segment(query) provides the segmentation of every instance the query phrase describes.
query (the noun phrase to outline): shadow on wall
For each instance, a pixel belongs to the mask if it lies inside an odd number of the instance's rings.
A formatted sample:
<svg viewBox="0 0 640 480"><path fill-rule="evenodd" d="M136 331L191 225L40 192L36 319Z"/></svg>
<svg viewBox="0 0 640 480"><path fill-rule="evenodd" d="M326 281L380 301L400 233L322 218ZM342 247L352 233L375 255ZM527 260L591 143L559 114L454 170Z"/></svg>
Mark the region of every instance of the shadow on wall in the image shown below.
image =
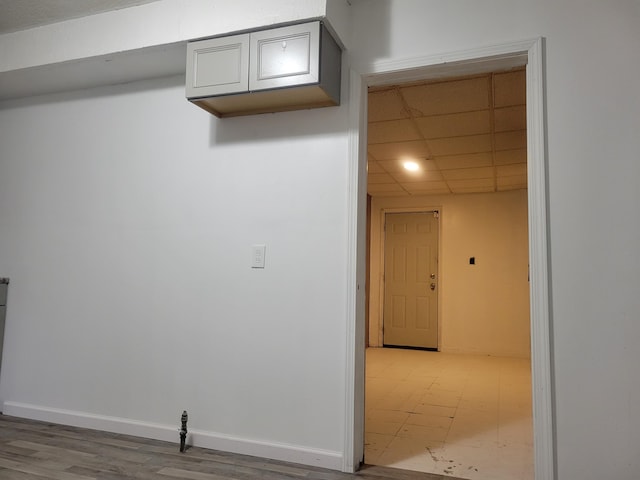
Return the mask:
<svg viewBox="0 0 640 480"><path fill-rule="evenodd" d="M210 147L223 144L246 143L269 140L279 140L288 138L332 135L346 132L348 125L347 120L345 96L343 92L341 106L333 107L327 107L294 111L241 116L228 118L218 118L211 114L210 127Z"/></svg>
<svg viewBox="0 0 640 480"><path fill-rule="evenodd" d="M388 0L351 0L353 11L357 10L359 18L358 22L367 25L367 35L362 41L358 41L354 38L350 39L352 44L358 44L366 43L368 51L375 52L374 58L379 59L388 58L390 51L389 45L391 36L390 35L391 1ZM352 36L356 36L360 33L354 29ZM375 32L375 35L371 35L370 32Z"/></svg>
<svg viewBox="0 0 640 480"><path fill-rule="evenodd" d="M6 110L28 106L53 104L70 102L78 100L94 99L102 97L108 97L113 95L130 94L135 94L152 90L184 86L185 78L183 74L147 79L136 80L131 82L109 85L97 86L88 88L72 90L6 100L0 102L0 110Z"/></svg>

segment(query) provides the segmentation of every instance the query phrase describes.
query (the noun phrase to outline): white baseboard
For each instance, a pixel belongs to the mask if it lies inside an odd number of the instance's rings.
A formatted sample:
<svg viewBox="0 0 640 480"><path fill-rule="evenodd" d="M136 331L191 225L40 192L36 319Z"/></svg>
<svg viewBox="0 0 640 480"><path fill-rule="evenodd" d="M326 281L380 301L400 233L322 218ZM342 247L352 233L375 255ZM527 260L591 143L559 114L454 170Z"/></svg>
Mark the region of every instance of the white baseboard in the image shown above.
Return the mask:
<svg viewBox="0 0 640 480"><path fill-rule="evenodd" d="M172 442L179 446L179 427L108 416L98 415L9 401L5 401L3 411L5 415L116 433ZM236 437L213 432L188 429L187 445L289 462L338 470L342 469L343 457L341 452L331 451L275 442L269 442Z"/></svg>

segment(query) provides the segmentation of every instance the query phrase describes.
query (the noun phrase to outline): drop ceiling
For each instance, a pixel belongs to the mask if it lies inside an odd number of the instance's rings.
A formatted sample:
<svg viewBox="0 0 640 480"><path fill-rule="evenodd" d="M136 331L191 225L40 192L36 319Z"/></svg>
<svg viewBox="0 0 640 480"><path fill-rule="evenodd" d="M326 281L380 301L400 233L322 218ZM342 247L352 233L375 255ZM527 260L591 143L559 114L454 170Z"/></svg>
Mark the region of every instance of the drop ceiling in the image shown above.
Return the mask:
<svg viewBox="0 0 640 480"><path fill-rule="evenodd" d="M368 126L368 193L373 196L397 196L494 192L526 188L526 82L524 67L515 70L444 80L369 88ZM407 158L415 161L421 166L417 172L407 171L402 165Z"/></svg>
<svg viewBox="0 0 640 480"><path fill-rule="evenodd" d="M0 0L0 34L4 34L91 15L153 2L158 0Z"/></svg>

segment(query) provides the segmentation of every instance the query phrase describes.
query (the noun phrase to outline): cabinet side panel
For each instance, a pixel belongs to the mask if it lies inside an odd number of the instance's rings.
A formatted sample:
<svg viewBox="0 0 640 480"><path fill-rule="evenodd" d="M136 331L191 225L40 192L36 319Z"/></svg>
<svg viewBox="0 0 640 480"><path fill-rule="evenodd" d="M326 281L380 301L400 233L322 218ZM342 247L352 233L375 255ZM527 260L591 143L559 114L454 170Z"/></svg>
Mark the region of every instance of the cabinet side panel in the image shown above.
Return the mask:
<svg viewBox="0 0 640 480"><path fill-rule="evenodd" d="M341 73L341 49L325 26L323 25L320 32L321 37L320 54L321 58L320 65L320 85L329 97L333 99L336 105L340 105Z"/></svg>

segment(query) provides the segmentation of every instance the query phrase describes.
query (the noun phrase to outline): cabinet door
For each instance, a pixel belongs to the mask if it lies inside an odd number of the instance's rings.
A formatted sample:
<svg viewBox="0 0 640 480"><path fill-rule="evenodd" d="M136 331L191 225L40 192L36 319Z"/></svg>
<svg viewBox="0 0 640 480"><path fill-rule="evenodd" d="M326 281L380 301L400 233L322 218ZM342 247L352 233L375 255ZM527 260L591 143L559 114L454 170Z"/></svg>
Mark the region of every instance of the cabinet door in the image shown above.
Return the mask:
<svg viewBox="0 0 640 480"><path fill-rule="evenodd" d="M209 39L188 43L187 48L186 93L187 98L196 98L208 96L242 92L248 91L249 37L249 33L233 36Z"/></svg>
<svg viewBox="0 0 640 480"><path fill-rule="evenodd" d="M319 22L302 24L256 32L251 34L249 81L249 87L250 91L278 88L295 85L312 84L319 82L319 66L320 26Z"/></svg>

